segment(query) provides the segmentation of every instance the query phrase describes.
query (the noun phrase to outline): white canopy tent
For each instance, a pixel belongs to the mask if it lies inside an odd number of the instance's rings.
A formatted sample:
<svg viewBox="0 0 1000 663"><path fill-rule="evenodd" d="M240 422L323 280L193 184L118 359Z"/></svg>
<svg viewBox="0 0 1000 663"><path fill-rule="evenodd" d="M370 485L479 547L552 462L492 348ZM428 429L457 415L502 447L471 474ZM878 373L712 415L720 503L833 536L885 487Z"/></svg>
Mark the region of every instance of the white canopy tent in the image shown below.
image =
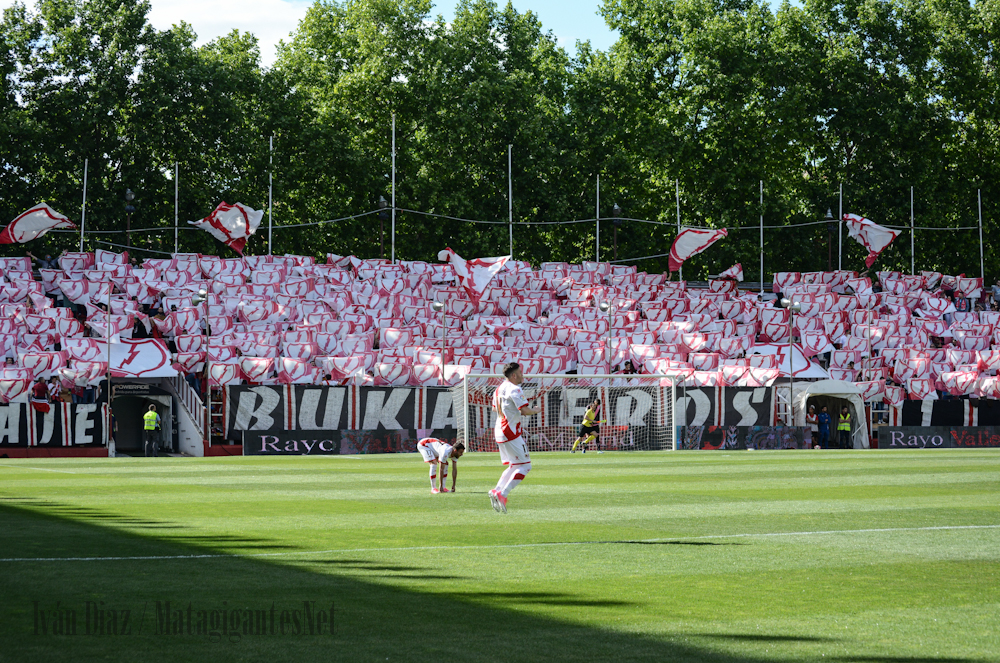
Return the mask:
<svg viewBox="0 0 1000 663"><path fill-rule="evenodd" d="M805 426L805 418L807 410L807 401L811 398L816 398L819 402L817 412L827 399L831 402L837 400L846 401L854 425L853 436L853 448L866 448L870 447L865 406L860 396L860 391L856 385L847 381L825 379L812 382L796 382L794 386L795 419L794 426ZM835 410L828 405L831 422L831 439L837 435L836 428L839 409Z"/></svg>

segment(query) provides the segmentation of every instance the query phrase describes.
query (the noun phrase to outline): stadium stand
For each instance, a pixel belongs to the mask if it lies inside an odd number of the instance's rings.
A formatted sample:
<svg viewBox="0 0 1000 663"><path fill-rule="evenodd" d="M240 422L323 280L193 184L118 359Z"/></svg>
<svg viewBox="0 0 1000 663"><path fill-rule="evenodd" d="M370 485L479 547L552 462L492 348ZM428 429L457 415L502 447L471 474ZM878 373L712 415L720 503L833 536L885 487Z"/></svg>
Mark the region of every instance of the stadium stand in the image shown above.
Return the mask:
<svg viewBox="0 0 1000 663"><path fill-rule="evenodd" d="M108 369L95 340L152 337L169 347L171 364L202 394L207 365L213 386L241 383L268 384L455 385L468 373L499 372L502 364L517 359L528 373L598 374L618 371L628 359L639 372L666 374L689 386L763 386L783 374L773 347L792 340L815 367L820 356L830 377L858 383L868 401L898 406L902 400L957 396L1000 397L996 372L1000 365L1000 312L987 309L982 279L925 272L915 276L880 271L873 280L849 271L775 274L771 291L799 303L802 311L793 317L777 302L740 289L733 279L716 279L698 287L626 266L587 262L581 264L508 262L477 303L457 284L451 265L409 261L395 263L330 254L324 265L307 256L249 256L239 259L184 253L131 265L127 254L101 251L60 255L58 269L44 268L33 273L30 258L0 258L0 348L9 360L0 374L0 400L8 402L25 394L34 378L57 376L68 390L96 385ZM191 300L203 289L207 300L196 305Z"/></svg>

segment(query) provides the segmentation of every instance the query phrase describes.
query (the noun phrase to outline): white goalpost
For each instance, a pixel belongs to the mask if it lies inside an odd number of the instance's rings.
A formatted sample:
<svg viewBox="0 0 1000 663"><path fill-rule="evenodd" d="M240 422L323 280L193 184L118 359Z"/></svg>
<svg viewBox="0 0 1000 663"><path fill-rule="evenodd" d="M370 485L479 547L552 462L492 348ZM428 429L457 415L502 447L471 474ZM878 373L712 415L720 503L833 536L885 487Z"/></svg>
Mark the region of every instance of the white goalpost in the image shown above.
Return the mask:
<svg viewBox="0 0 1000 663"><path fill-rule="evenodd" d="M676 395L673 378L662 375L558 375L526 375L521 388L531 407L541 409L541 413L526 418L521 426L530 451L569 451L577 437L583 417L589 405L597 399L601 402L598 414L600 429L599 443L589 445L604 450L672 450L676 448L676 432L674 414ZM464 442L468 451L498 451L493 432L497 416L491 406L494 390L505 380L501 374L469 374L460 384L452 388L455 409L458 441Z"/></svg>

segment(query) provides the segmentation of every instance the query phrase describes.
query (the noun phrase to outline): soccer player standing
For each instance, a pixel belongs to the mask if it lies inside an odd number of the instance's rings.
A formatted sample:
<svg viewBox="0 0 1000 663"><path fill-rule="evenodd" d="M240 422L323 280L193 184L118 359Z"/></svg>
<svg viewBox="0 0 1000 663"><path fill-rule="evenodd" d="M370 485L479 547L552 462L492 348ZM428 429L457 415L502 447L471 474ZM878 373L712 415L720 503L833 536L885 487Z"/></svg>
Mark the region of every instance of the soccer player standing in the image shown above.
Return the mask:
<svg viewBox="0 0 1000 663"><path fill-rule="evenodd" d="M598 444L598 453L603 453L599 447L599 438L600 432L598 424L597 415L600 405L600 400L595 400L589 407L584 415L578 437L574 442L571 449L571 453L574 453L578 445L583 444L582 452L586 454L586 446L592 439Z"/></svg>
<svg viewBox="0 0 1000 663"><path fill-rule="evenodd" d="M522 417L538 414L541 410L529 408L520 386L524 378L519 364L512 362L504 367L505 380L495 391L492 405L497 415L495 430L495 439L499 448L502 464L507 466L494 489L489 492L494 511L506 513L507 498L512 490L523 480L531 468L529 452L522 434Z"/></svg>
<svg viewBox="0 0 1000 663"><path fill-rule="evenodd" d="M455 491L457 476L457 459L464 455L465 445L460 442L454 446L436 438L424 438L418 441L417 448L424 461L430 465L430 474L431 492L435 494L450 492L445 483L448 473L448 461L450 457L452 464L452 483L451 492ZM438 473L438 466L440 466L440 488L436 484Z"/></svg>

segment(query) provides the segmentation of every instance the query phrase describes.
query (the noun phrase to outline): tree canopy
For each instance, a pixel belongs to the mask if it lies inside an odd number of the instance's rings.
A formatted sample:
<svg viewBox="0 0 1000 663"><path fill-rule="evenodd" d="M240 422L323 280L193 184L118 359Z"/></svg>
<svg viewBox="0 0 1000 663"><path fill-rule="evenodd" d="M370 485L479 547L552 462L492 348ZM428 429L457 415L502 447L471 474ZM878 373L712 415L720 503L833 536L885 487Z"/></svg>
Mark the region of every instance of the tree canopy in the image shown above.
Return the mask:
<svg viewBox="0 0 1000 663"><path fill-rule="evenodd" d="M606 53L580 42L571 55L533 14L487 0L462 0L450 24L434 14L430 0L318 0L279 51L275 65L263 68L255 37L237 31L202 46L188 24L157 31L148 22L149 3L118 0L39 0L32 11L20 4L5 10L0 28L0 126L9 138L0 145L0 221L8 221L37 202L45 201L79 223L85 158L88 164L87 249L125 243L125 188L135 191L132 245L151 251L173 251L175 162L180 224L205 216L222 200L266 208L273 177L274 247L268 247L267 218L246 252L390 256L390 222L368 213L391 198L392 116L396 124L396 258L430 260L446 245L469 257L508 252L508 145L511 151L515 258L533 261L594 259L597 180L600 175L601 260L665 255L676 233L677 195L683 225L729 228L729 237L685 267L686 278L703 278L742 260L748 279L758 279L759 219L765 223L765 272L837 268L837 235L822 221L828 208L836 214L842 185L845 209L887 226L910 226L912 186L917 268L978 275L978 231L918 229L977 227L980 188L986 240L997 236L1000 162L997 51L1000 46L1000 0L809 0L773 10L765 0L605 0L601 12L620 38ZM908 231L878 259L877 268L910 271ZM180 251L228 252L204 232L180 232ZM53 232L29 247L35 254L77 247L78 235ZM857 270L866 251L844 236L844 268ZM987 273L1000 272L1000 256L987 242ZM663 271L666 258L639 259L639 269ZM612 206L619 205L623 220L613 221Z"/></svg>

